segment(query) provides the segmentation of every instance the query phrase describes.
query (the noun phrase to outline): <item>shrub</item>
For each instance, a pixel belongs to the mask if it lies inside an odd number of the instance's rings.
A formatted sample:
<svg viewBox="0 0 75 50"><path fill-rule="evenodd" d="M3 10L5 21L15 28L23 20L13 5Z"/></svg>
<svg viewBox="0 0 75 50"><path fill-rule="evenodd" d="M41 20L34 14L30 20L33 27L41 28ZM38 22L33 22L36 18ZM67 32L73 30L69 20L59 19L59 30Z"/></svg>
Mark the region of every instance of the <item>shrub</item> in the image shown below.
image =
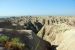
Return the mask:
<svg viewBox="0 0 75 50"><path fill-rule="evenodd" d="M23 42L19 39L21 38L12 38L11 43L12 41L12 46L15 47L20 48L18 49L22 50L25 45L26 44L22 43Z"/></svg>
<svg viewBox="0 0 75 50"><path fill-rule="evenodd" d="M0 43L3 43L9 40L9 37L5 35L0 35Z"/></svg>

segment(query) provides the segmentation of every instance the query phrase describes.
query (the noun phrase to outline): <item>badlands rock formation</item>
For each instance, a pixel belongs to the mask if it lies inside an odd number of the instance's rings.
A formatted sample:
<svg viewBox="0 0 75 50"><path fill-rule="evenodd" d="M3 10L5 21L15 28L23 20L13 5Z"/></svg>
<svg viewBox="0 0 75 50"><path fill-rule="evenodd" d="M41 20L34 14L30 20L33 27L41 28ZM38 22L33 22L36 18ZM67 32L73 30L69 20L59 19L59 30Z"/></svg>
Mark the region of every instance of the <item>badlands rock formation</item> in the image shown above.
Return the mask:
<svg viewBox="0 0 75 50"><path fill-rule="evenodd" d="M25 46L25 50L47 50L52 49L51 43L50 45L47 41L45 41L37 36L35 34L32 30L15 30L15 31L12 29L10 29L0 28L0 32L4 32L2 33L12 38L15 37L20 37L23 42L24 42L27 47L27 49Z"/></svg>
<svg viewBox="0 0 75 50"><path fill-rule="evenodd" d="M54 45L59 46L55 49L58 50L74 50L75 49L74 45L75 47L75 42L74 44L75 40L75 30L74 32L75 28L75 27L73 27L69 25L67 25L63 23L64 24L60 24L48 25L44 25L42 29L39 31L37 35L41 38L49 42L50 43L52 44L50 45Z"/></svg>
<svg viewBox="0 0 75 50"><path fill-rule="evenodd" d="M3 27L1 28L5 27L3 28L9 28L20 29L33 30L33 32L37 33L44 25L50 25L57 24L66 23L66 24L74 26L75 22L75 17L71 16L43 16L45 17L41 16L42 17L34 16L25 16L27 17L24 16L22 17L14 17L8 18L4 20L0 20L0 28Z"/></svg>
<svg viewBox="0 0 75 50"><path fill-rule="evenodd" d="M38 17L32 16L34 17L29 16L27 17L14 17L8 18L5 20L0 22L0 27L3 27L7 29L8 28L15 29L16 30L20 30L21 33L21 30L33 30L31 31L25 32L29 35L24 36L26 37L27 36L28 37L28 41L26 40L27 41L26 45L27 44L31 50L75 50L75 46L74 48L75 44L74 41L75 43L75 30L74 32L75 28L75 17L71 16L50 16L46 17L48 16L44 17L40 17L36 16Z"/></svg>

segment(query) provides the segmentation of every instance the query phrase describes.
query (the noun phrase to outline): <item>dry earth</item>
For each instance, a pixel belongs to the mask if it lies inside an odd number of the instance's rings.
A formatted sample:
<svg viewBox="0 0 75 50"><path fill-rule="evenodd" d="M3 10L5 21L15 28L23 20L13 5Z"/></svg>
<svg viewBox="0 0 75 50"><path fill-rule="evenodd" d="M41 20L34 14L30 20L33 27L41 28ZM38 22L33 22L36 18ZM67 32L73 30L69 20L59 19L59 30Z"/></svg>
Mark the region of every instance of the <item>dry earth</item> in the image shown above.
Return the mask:
<svg viewBox="0 0 75 50"><path fill-rule="evenodd" d="M58 50L74 50L75 49L74 45L75 47L75 42L74 44L75 40L75 27L70 26L65 24L56 24L52 25L44 25L42 29L39 31L37 35L41 38L49 42L50 43L52 44L50 45L54 45L59 46L55 49Z"/></svg>
<svg viewBox="0 0 75 50"><path fill-rule="evenodd" d="M7 31L10 30L15 29L17 31L22 33L23 31L24 33L25 34L29 34L24 36L27 37L28 37L27 44L30 48L30 50L75 50L75 42L74 44L75 40L75 17L70 16L68 17L69 16L65 17L57 16L52 17L54 16L44 17L33 17L29 16L31 17L16 17L8 18L8 19L4 21L0 21L0 29L1 27L0 31L4 30L3 29ZM31 31L28 31L29 30Z"/></svg>

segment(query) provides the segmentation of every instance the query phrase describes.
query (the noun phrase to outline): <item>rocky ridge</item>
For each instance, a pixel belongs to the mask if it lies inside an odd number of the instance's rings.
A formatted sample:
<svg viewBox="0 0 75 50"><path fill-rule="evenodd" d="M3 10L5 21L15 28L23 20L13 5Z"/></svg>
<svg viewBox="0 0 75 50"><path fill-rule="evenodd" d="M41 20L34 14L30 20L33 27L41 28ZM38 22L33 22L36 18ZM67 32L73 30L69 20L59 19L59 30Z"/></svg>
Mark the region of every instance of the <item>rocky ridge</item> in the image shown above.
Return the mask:
<svg viewBox="0 0 75 50"><path fill-rule="evenodd" d="M32 50L35 48L37 48L34 46L38 46L37 44L39 41L40 39L40 43L38 44L40 44L39 47L40 48L37 47L38 48L38 50L50 50L50 49L53 50L74 50L75 49L74 46L75 46L74 43L75 38L74 37L75 23L75 17L73 16L65 16L67 17L63 16L54 16L40 17L36 16L38 17L27 16L29 17L14 17L8 18L4 21L0 22L0 27L3 27L7 29L7 28L12 29L10 28L17 30L33 30L31 31L35 33L31 33L28 35L32 34L30 35L34 35L36 36L31 36L35 39L29 42L31 42L31 43L27 45L31 47L29 48L34 48ZM29 36L28 36L28 37L32 38ZM37 49L34 49L36 50L37 50ZM4 24L5 23L7 24Z"/></svg>

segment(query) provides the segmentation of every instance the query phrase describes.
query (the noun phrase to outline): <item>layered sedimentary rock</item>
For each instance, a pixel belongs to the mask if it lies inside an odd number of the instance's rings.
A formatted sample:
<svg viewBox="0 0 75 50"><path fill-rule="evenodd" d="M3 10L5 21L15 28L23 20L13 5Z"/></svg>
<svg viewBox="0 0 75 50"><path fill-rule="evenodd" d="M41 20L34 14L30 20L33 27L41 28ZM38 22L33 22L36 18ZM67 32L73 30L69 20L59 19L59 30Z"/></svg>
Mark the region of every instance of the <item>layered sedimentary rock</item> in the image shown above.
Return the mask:
<svg viewBox="0 0 75 50"><path fill-rule="evenodd" d="M75 48L74 49L75 43L74 45L75 39L74 35L75 33L74 29L75 31L75 17L71 16L52 16L40 17L36 16L35 18L35 16L31 17L33 16L29 16L27 17L13 17L6 19L8 20L2 21L0 22L0 26L6 28L12 28L16 30L20 30L20 33L22 29L23 30L23 29L26 30L31 30L27 32L26 33L28 34L24 37L22 38L26 39L26 37L28 37L26 41L26 43L29 47L31 50L36 50L38 47L38 50L46 50L48 46L48 48L49 48L48 50L51 50L49 49L51 48L49 47L54 47L56 48L55 49L51 49L53 48L50 49L53 50L74 50ZM50 46L46 43L49 42L49 44L52 44ZM56 46L57 46L58 46L57 49ZM24 32L26 31L24 31L22 31ZM46 40L47 42L45 42Z"/></svg>
<svg viewBox="0 0 75 50"><path fill-rule="evenodd" d="M0 31L1 32L6 35L12 38L15 37L20 37L23 42L24 42L27 47L27 48L24 49L26 50L47 50L51 49L52 46L47 42L43 40L37 36L35 34L32 30L16 30L14 31L13 29L9 29L1 28Z"/></svg>
<svg viewBox="0 0 75 50"><path fill-rule="evenodd" d="M44 17L34 16L29 16L25 17L19 17L9 18L9 22L10 20L12 23L13 24L17 24L17 23L21 25L23 25L28 22L31 21L33 24L38 21L39 22L44 25L44 24L48 24L49 26L49 24L58 23L56 24L61 23L69 23L70 21L74 21L75 17L71 16L72 17L68 16L64 17L65 16L48 16Z"/></svg>
<svg viewBox="0 0 75 50"><path fill-rule="evenodd" d="M1 19L0 23L0 27L5 28L11 28L16 29L20 29L33 30L33 32L38 33L38 32L44 25L48 25L59 24L65 23L66 24L74 26L75 24L75 17L73 16L43 16L45 17L41 16L40 17L38 16L24 16L20 17L15 17L7 18L7 19L2 21Z"/></svg>
<svg viewBox="0 0 75 50"><path fill-rule="evenodd" d="M38 32L37 36L38 36L43 39L49 42L50 43L52 44L50 45L54 45L59 46L55 49L58 50L74 50L75 48L74 49L75 43L74 45L75 39L75 30L74 32L75 28L75 27L68 25L67 25L63 23L64 24L60 24L48 25L44 25L42 29Z"/></svg>

